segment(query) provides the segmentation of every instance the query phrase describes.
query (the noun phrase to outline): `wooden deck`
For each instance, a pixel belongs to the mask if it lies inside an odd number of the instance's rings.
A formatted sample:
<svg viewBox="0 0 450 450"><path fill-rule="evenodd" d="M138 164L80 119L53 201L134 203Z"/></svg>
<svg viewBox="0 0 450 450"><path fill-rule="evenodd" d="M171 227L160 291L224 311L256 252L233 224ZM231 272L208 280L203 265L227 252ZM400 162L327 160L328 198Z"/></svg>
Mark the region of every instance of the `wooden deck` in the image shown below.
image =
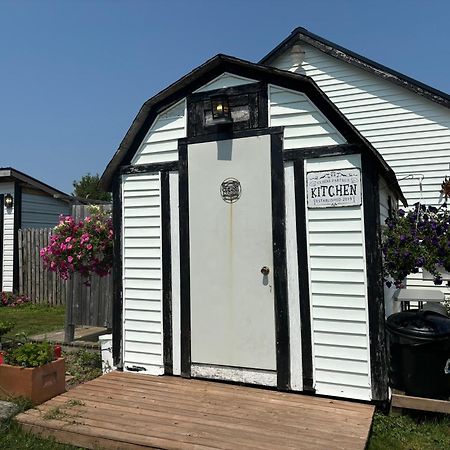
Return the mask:
<svg viewBox="0 0 450 450"><path fill-rule="evenodd" d="M158 377L118 372L113 372L78 387L16 417L23 427L31 432L54 437L57 441L89 448L101 448L122 450L150 448L179 449L203 449L207 448L236 449L364 449L371 425L374 408L370 405L267 390L199 380L189 380L176 377Z"/></svg>

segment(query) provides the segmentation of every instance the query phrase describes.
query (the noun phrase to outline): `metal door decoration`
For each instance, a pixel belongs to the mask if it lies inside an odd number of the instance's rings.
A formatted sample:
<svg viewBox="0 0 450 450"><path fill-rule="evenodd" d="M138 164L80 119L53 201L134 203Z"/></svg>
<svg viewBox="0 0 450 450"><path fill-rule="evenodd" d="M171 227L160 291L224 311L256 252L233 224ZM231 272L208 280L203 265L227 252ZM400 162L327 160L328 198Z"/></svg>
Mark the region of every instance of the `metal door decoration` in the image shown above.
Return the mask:
<svg viewBox="0 0 450 450"><path fill-rule="evenodd" d="M228 203L235 203L241 196L242 189L240 183L237 179L233 178L226 178L221 184L220 189L220 193L224 201Z"/></svg>

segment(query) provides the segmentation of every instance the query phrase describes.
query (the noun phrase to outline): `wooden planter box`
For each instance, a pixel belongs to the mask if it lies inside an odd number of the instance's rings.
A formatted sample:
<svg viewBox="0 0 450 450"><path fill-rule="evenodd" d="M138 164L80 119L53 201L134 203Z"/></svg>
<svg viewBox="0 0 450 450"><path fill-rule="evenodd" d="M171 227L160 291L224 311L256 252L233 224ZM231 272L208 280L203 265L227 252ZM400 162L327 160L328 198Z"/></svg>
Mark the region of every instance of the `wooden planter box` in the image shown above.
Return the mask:
<svg viewBox="0 0 450 450"><path fill-rule="evenodd" d="M34 368L26 368L18 366L7 365L7 364L0 365L0 386L2 389L2 393L6 393L12 396L21 396L30 399L34 405L42 403L61 393L65 392L65 362L64 358L60 358L46 365Z"/></svg>

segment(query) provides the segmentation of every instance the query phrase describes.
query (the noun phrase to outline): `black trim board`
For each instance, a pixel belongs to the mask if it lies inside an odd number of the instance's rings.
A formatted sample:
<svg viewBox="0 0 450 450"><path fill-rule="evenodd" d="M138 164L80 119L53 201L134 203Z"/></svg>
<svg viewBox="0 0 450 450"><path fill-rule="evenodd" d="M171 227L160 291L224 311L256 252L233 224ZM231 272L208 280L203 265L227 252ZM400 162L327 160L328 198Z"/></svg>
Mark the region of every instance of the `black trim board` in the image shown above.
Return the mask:
<svg viewBox="0 0 450 450"><path fill-rule="evenodd" d="M190 305L190 256L189 233L189 203L188 180L188 175L187 140L179 140L178 148L179 152L179 223L180 269L180 299L181 353L181 376L189 378L191 374L191 328Z"/></svg>
<svg viewBox="0 0 450 450"><path fill-rule="evenodd" d="M287 286L286 232L285 201L285 188L283 154L283 130L274 130L269 128L271 139L271 173L272 195L272 216L273 238L273 258L275 305L276 344L277 357L277 387L281 390L290 390L290 345L288 299Z"/></svg>
<svg viewBox="0 0 450 450"><path fill-rule="evenodd" d="M0 292L3 291L3 253L4 233L4 194L0 194Z"/></svg>
<svg viewBox="0 0 450 450"><path fill-rule="evenodd" d="M128 174L137 174L155 172L174 171L178 171L178 161L170 161L172 162L153 163L122 166L119 172L121 175Z"/></svg>
<svg viewBox="0 0 450 450"><path fill-rule="evenodd" d="M372 152L377 163L379 171L392 180L391 184L401 199L402 194L393 171L376 150L355 128L321 90L312 79L303 75L253 63L229 56L218 54L149 100L143 105L115 154L106 168L101 178L101 185L103 189L108 190L115 174L119 171L121 166L130 164L133 157L146 135L151 125L159 113L182 99L191 95L194 91L225 72L252 79L261 83L272 84L303 93L313 102L330 122L349 143L364 145L368 152Z"/></svg>
<svg viewBox="0 0 450 450"><path fill-rule="evenodd" d="M275 58L276 58L296 43L300 41L310 45L327 54L339 60L343 61L379 77L394 83L445 107L450 108L450 95L394 70L389 68L319 36L302 27L298 27L284 40L259 61L259 64L271 65Z"/></svg>
<svg viewBox="0 0 450 450"><path fill-rule="evenodd" d="M381 241L380 208L378 174L371 169L371 160L363 153L361 158L363 193L364 215L365 245L367 273L368 310L372 393L372 400L385 402L389 399L386 351L384 293L382 265Z"/></svg>
<svg viewBox="0 0 450 450"><path fill-rule="evenodd" d="M180 281L181 307L181 373L183 377L191 377L191 328L190 305L190 267L189 224L188 162L188 143L213 142L219 140L239 138L271 134L271 157L272 161L271 174L272 191L273 237L274 275L276 330L277 385L280 390L288 390L290 385L289 323L287 289L286 250L285 225L284 175L282 151L283 129L276 127L215 135L201 136L201 138L179 140L179 181L180 221L180 263L182 268Z"/></svg>
<svg viewBox="0 0 450 450"><path fill-rule="evenodd" d="M123 349L123 294L122 271L122 192L121 177L116 176L113 182L112 191L113 195L112 212L113 225L114 233L113 276L113 306L112 329L113 343L112 341L113 355L113 364L119 368L122 368L123 364L122 347Z"/></svg>
<svg viewBox="0 0 450 450"><path fill-rule="evenodd" d="M172 327L172 265L171 260L172 256L171 251L171 225L170 202L170 195L169 172L164 170L160 175L161 179L161 221L162 227L161 231L162 249L162 284L163 296L162 300L163 316L163 351L164 373L169 375L173 374L173 350Z"/></svg>
<svg viewBox="0 0 450 450"><path fill-rule="evenodd" d="M299 297L300 307L301 332L302 364L303 391L314 393L313 380L312 341L310 306L309 273L307 269L309 266L306 224L305 176L304 171L305 163L305 159L301 158L294 162L295 201L296 215L297 248L298 268L298 274L300 298Z"/></svg>
<svg viewBox="0 0 450 450"><path fill-rule="evenodd" d="M18 293L19 287L19 229L21 228L22 220L22 186L17 180L14 184L14 215L13 226L14 230L13 239L14 239L13 246L13 291Z"/></svg>

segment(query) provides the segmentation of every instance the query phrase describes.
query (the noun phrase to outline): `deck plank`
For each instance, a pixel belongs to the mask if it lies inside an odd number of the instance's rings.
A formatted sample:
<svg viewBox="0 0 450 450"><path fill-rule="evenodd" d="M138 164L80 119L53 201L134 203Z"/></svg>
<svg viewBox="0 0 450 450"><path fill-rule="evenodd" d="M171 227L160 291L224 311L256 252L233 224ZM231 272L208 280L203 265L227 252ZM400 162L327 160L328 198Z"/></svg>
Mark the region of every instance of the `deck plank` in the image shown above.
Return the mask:
<svg viewBox="0 0 450 450"><path fill-rule="evenodd" d="M34 433L54 437L57 441L92 448L119 449L132 450L154 448L177 449L203 449L208 448L237 449L336 449L363 450L366 444L374 411L373 405L281 392L272 390L198 380L188 380L177 377L155 377L147 375L113 372L79 386L33 409L18 415L17 420L24 428Z"/></svg>

